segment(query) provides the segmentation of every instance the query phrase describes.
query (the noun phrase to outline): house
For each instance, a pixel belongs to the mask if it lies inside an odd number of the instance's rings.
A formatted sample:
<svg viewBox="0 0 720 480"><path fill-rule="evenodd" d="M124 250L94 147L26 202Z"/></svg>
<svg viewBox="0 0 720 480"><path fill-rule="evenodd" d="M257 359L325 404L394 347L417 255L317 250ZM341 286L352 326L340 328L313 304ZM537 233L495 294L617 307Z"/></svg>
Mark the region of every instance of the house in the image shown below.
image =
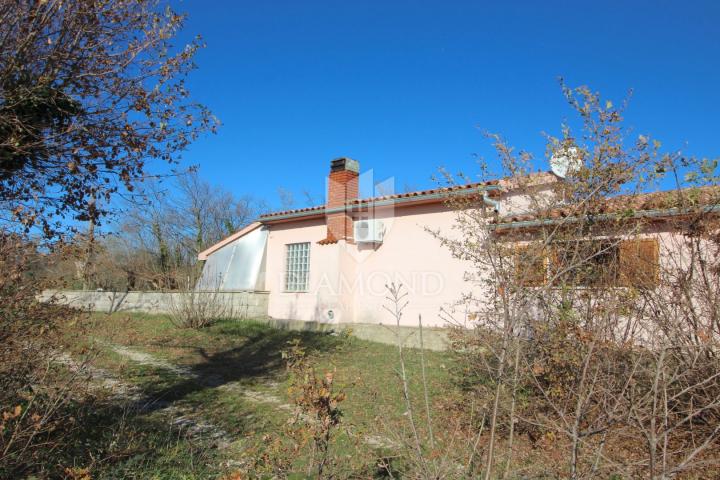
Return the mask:
<svg viewBox="0 0 720 480"><path fill-rule="evenodd" d="M452 235L456 214L447 199L454 197L473 197L486 206L488 217L498 208L522 212L522 195L498 181L359 199L360 168L357 161L347 158L332 160L327 183L327 200L326 205L267 214L240 231L200 253L199 260L205 262L199 287L205 289L269 291L268 314L272 318L337 323L388 323L392 320L382 306L387 304L387 285L392 282L403 284L408 294L408 304L402 321L408 325L417 325L417 315L422 314L424 326L443 326L444 322L439 315L440 308L454 305L467 288L463 278L468 266L453 256L429 230ZM548 172L535 176L535 188L548 190L557 179Z"/></svg>
<svg viewBox="0 0 720 480"><path fill-rule="evenodd" d="M198 259L205 262L199 289L269 291L268 314L272 318L334 323L386 324L394 321L383 307L387 302L387 284L403 283L409 296L402 323L413 327L421 314L425 326L444 326L446 321L439 314L442 307L461 320L468 314L458 302L471 287L464 279L470 265L452 256L432 231L451 238L460 234L454 227L458 213L450 199L471 199L495 231L499 241L529 242L537 228L555 222L572 220L567 212L554 210L538 216L529 214L529 188L535 196L554 193L560 179L551 173L537 173L525 178L521 185L508 179L407 193L361 198L359 185L360 169L357 161L347 158L332 160L327 181L326 205L266 214L250 225L201 253ZM622 261L629 265L630 253L642 256L642 267L636 262L627 268L641 272L637 278L656 275L660 248L657 238L648 243L626 243ZM641 196L637 214L658 219L649 230L641 232L643 237L673 234L661 221L681 213L651 196ZM537 282L545 281L546 258L533 267L543 271L531 277ZM603 214L610 215L628 203L618 198L616 209L610 208Z"/></svg>

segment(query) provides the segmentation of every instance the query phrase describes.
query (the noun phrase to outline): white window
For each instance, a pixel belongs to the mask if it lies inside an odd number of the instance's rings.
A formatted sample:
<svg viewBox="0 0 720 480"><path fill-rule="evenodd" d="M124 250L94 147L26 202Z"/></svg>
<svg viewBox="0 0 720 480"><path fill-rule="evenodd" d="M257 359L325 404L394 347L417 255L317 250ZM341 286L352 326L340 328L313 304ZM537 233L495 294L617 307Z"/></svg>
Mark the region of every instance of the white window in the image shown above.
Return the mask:
<svg viewBox="0 0 720 480"><path fill-rule="evenodd" d="M309 267L309 257L310 243L296 243L294 244L287 244L285 282L285 290L291 292L299 292L306 291L308 287Z"/></svg>

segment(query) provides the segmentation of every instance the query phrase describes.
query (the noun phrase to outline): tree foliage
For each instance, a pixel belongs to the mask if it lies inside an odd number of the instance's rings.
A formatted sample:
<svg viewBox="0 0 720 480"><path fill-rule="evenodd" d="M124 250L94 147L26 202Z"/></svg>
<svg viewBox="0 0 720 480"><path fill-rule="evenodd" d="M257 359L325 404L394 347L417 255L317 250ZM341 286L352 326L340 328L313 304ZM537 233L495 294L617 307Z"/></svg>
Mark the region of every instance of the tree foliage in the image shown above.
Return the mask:
<svg viewBox="0 0 720 480"><path fill-rule="evenodd" d="M104 214L111 195L122 190L131 190L145 176L148 161L176 162L181 151L203 131L215 129L216 121L205 107L191 100L184 78L194 67L193 58L202 44L198 37L180 49L172 44L185 18L153 0L84 0L68 1L1 0L0 5L0 205L4 212L1 220L11 228L24 231L40 228L46 237L54 237L65 228L62 219L96 220Z"/></svg>

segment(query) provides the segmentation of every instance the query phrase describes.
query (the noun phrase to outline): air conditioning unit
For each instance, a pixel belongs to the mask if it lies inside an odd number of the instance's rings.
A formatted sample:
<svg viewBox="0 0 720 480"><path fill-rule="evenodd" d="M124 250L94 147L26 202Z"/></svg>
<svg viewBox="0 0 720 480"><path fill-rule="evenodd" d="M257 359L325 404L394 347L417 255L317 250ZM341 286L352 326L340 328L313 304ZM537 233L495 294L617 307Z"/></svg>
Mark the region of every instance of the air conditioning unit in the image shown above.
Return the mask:
<svg viewBox="0 0 720 480"><path fill-rule="evenodd" d="M367 219L363 220L358 220L354 222L354 240L358 243L382 243L385 232L385 227L382 220L372 219Z"/></svg>

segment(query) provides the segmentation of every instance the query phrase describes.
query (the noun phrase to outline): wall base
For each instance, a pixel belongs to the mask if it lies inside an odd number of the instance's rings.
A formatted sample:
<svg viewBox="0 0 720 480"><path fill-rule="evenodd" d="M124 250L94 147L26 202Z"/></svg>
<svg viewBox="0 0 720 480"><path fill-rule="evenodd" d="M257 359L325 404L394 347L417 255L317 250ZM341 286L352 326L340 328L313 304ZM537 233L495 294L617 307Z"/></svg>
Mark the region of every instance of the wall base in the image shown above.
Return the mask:
<svg viewBox="0 0 720 480"><path fill-rule="evenodd" d="M398 332L404 347L421 348L419 328L403 326L399 327L380 324L354 323L326 323L286 319L264 318L257 318L258 321L265 322L276 328L281 329L300 331L338 332L347 332L357 338L384 344L397 345L397 339L396 332ZM423 345L425 349L437 351L447 350L449 345L448 330L440 328L423 328Z"/></svg>

